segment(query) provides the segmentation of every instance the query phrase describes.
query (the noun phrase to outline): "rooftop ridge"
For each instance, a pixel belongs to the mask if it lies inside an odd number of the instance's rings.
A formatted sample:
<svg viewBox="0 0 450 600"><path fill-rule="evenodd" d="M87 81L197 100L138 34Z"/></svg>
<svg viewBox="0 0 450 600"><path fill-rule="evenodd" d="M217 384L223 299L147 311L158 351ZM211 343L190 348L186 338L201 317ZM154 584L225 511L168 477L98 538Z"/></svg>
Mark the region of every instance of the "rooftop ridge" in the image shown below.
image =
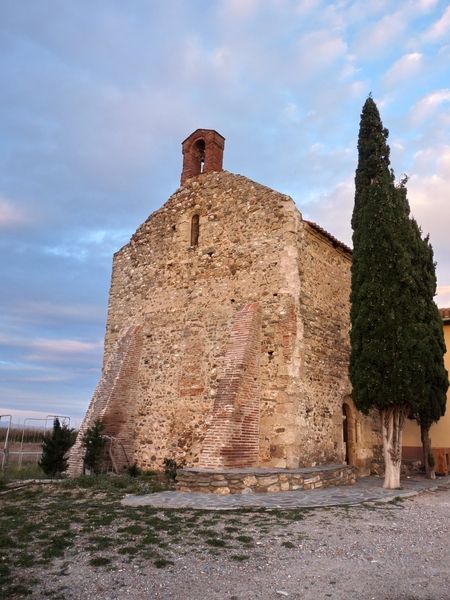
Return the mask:
<svg viewBox="0 0 450 600"><path fill-rule="evenodd" d="M325 237L330 241L331 241L333 245L339 247L348 253L352 254L352 249L316 223L312 221L304 219L305 224L306 223L314 229Z"/></svg>

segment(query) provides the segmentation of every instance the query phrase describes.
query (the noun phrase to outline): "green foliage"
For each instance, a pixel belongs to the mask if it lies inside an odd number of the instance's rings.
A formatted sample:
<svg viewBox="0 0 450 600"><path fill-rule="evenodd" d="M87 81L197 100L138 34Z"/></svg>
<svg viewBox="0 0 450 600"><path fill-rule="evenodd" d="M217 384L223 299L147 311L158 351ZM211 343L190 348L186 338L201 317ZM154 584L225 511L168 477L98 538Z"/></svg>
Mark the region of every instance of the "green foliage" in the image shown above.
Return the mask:
<svg viewBox="0 0 450 600"><path fill-rule="evenodd" d="M84 463L85 468L87 468L95 474L100 474L106 441L105 437L103 435L104 425L101 421L97 419L92 426L88 428L83 436L82 441L85 448Z"/></svg>
<svg viewBox="0 0 450 600"><path fill-rule="evenodd" d="M141 469L138 467L136 462L135 461L132 465L128 466L127 470L127 474L131 477L137 477L141 475L142 473Z"/></svg>
<svg viewBox="0 0 450 600"><path fill-rule="evenodd" d="M422 364L423 387L421 396L411 415L427 433L433 422L437 421L445 414L447 389L449 385L447 372L444 365L445 344L444 340L442 320L434 300L436 289L436 278L433 251L428 236L422 239L421 230L413 219L411 223L414 236L414 263L416 270L416 278L418 293L418 303L417 308L421 330L420 348Z"/></svg>
<svg viewBox="0 0 450 600"><path fill-rule="evenodd" d="M176 461L176 460L168 458L164 458L164 471L167 478L168 479L174 481L176 477L177 469L179 466Z"/></svg>
<svg viewBox="0 0 450 600"><path fill-rule="evenodd" d="M350 375L353 388L353 398L358 408L367 413L371 408L386 409L392 407L403 407L414 413L424 394L424 368L423 361L425 349L418 277L414 248L418 242L413 230L404 182L396 188L389 159L388 132L383 126L375 103L369 96L362 111L358 145L359 159L355 179L356 188L354 209L352 218L353 238L352 286L351 293L351 342Z"/></svg>
<svg viewBox="0 0 450 600"><path fill-rule="evenodd" d="M68 459L67 455L68 451L74 443L76 435L75 430L70 428L65 424L61 425L59 419L55 418L51 435L45 438L42 444L42 456L39 462L39 465L46 475L50 477L59 477L66 471L68 464Z"/></svg>

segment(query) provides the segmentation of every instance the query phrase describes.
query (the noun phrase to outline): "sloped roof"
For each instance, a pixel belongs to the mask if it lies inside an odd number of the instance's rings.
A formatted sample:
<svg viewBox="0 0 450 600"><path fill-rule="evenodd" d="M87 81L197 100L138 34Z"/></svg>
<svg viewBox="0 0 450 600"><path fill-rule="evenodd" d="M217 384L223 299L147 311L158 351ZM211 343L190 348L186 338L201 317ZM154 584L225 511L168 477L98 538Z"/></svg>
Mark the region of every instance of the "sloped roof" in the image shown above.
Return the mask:
<svg viewBox="0 0 450 600"><path fill-rule="evenodd" d="M339 240L320 226L316 223L308 220L304 220L307 224L328 239L335 247L339 247L347 253L352 254L352 249L348 246Z"/></svg>

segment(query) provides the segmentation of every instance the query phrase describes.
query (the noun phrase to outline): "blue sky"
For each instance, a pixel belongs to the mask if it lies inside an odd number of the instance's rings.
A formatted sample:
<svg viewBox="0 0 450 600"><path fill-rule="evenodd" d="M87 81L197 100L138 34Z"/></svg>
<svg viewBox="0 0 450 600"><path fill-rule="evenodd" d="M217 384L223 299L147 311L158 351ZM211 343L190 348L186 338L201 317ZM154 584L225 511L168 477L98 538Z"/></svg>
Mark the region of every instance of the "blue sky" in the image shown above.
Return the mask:
<svg viewBox="0 0 450 600"><path fill-rule="evenodd" d="M316 0L76 0L0 0L0 243L1 247L0 414L68 414L77 422L83 416L100 374L112 253L126 243L135 229L177 189L181 170L181 141L198 127L214 128L226 137L224 167L291 195L304 216L315 221L349 244L359 114L365 98L372 91L390 135L392 165L398 178L407 172L410 205L423 230L430 233L438 264L439 306L450 306L450 65L450 3L442 0L346 0L331 2Z"/></svg>

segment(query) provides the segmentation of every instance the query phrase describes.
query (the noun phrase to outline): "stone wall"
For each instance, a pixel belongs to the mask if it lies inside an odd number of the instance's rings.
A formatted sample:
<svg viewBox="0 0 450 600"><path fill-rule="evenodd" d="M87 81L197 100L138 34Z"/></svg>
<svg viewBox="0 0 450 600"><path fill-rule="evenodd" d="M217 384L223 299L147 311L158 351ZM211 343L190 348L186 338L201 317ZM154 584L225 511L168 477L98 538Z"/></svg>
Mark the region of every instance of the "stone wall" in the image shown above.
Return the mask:
<svg viewBox="0 0 450 600"><path fill-rule="evenodd" d="M285 355L295 345L289 317L295 309L297 290L289 279L298 280L296 236L301 217L291 199L240 176L220 171L191 179L140 227L129 243L114 258L105 347L106 361L122 328L140 322L143 327L143 350L139 370L135 432L137 444L136 459L143 468L159 468L166 456L191 465L198 464L203 443L211 418L219 381L223 381L226 369L225 353L231 325L238 311L247 303L259 301L261 312L260 390L264 390L261 412L275 403L287 375L278 371L279 360L286 362ZM200 232L198 246L190 246L191 218L199 214ZM285 351L277 348L284 343Z"/></svg>
<svg viewBox="0 0 450 600"><path fill-rule="evenodd" d="M220 469L204 471L197 469L181 469L177 471L176 487L178 491L187 492L193 492L214 493L218 495L260 493L269 493L287 491L306 490L343 485L353 485L356 480L355 467L340 465L329 465L331 466L306 469L293 469L289 470L281 469Z"/></svg>
<svg viewBox="0 0 450 600"><path fill-rule="evenodd" d="M126 467L134 455L134 431L136 387L139 361L142 348L141 328L137 326L131 326L124 329L108 359L101 378L84 419L80 427L76 441L70 452L69 460L68 473L72 476L80 475L83 471L83 461L85 450L82 443L82 439L88 428L92 426L97 419L102 421L105 426L105 433L113 437L120 443L118 447L119 453L114 458L115 463L119 469Z"/></svg>
<svg viewBox="0 0 450 600"><path fill-rule="evenodd" d="M347 374L350 252L325 232L303 220L292 199L241 176L220 171L191 178L137 230L130 241L114 257L105 344L105 365L109 364L116 343L127 327L138 325L142 328L142 353L136 358L137 382L129 396L133 415L126 427L135 444L134 458L143 469L161 468L166 457L191 466L217 467L227 453L233 466L257 459L258 466L287 468L344 461L342 404L350 392ZM254 442L255 427L251 425L251 454L239 434L228 447L216 413L220 404L234 411L247 400L237 394L232 401L223 392L234 381L245 382L253 406L259 405L259 438ZM252 361L232 364L229 359L237 347L233 347L233 325L244 306L258 305L258 324L252 335ZM359 435L353 438L359 452L371 456L371 421L359 420ZM199 238L191 245L192 220L199 218Z"/></svg>

